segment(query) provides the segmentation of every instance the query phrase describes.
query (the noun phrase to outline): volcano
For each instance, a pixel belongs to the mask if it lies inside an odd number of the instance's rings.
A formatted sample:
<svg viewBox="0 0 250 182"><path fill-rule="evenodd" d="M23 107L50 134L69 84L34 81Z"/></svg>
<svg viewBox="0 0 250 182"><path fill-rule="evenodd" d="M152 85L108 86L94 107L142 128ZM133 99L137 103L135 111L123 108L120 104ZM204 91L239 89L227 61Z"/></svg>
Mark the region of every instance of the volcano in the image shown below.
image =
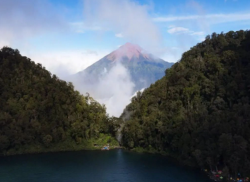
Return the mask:
<svg viewBox="0 0 250 182"><path fill-rule="evenodd" d="M130 104L131 97L138 91L148 87L153 83L164 76L166 69L172 66L172 63L169 63L161 59L156 57L144 50L140 46L130 43L126 43L114 51L104 57L84 70L80 72L75 75L72 81L76 87L82 94L87 92L100 103L105 104L108 113L114 116L119 117L126 105Z"/></svg>
<svg viewBox="0 0 250 182"><path fill-rule="evenodd" d="M112 68L117 64L122 64L128 71L130 75L132 81L135 85L133 91L141 90L142 88L146 88L156 81L164 76L165 70L174 64L165 61L149 53L143 49L139 46L131 43L126 43L118 48L118 49L112 52L101 59L84 70L78 73L78 75L81 75L85 83L92 84L96 84L104 76L109 73Z"/></svg>

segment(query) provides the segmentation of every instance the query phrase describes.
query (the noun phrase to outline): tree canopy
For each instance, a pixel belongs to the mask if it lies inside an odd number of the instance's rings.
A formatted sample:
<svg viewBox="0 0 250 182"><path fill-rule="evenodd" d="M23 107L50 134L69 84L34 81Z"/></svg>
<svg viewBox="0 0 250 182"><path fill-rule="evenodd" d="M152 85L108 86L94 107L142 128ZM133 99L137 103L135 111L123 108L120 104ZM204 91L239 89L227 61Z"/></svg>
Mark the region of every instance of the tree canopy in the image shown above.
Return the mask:
<svg viewBox="0 0 250 182"><path fill-rule="evenodd" d="M36 64L28 58L21 55L18 50L14 50L8 47L3 47L0 51L0 154L32 152L33 148L39 147L33 151L37 152L45 150L60 144L63 150L72 150L74 145L81 144L85 141L89 140L93 138L98 138L101 133L106 134L111 133L115 133L113 123L115 119L108 117L105 106L100 104L88 95L84 96L74 89L72 83L61 80L55 75L53 75L40 64ZM61 150L59 148L54 150Z"/></svg>
<svg viewBox="0 0 250 182"><path fill-rule="evenodd" d="M142 93L138 92L124 111L121 117L126 118L122 134L123 145L131 149L140 147L158 152L164 152L178 159L184 163L190 165L194 165L213 170L219 169L223 170L225 176L231 175L236 178L238 174L245 177L250 175L250 31L242 31L232 32L218 34L214 33L203 41L184 53L180 61L173 65L172 68L166 70L165 76L147 89Z"/></svg>

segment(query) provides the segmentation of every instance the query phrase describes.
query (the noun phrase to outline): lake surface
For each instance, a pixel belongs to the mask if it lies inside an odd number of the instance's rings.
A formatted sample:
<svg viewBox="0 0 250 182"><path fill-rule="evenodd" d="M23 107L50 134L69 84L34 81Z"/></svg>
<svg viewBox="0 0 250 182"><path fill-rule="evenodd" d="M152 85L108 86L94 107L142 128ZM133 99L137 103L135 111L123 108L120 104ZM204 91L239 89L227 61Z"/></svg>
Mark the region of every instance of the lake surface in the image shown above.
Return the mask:
<svg viewBox="0 0 250 182"><path fill-rule="evenodd" d="M16 156L0 157L0 181L3 182L209 182L210 180L203 174L199 171L180 166L170 161L165 157L160 155L146 154L140 154L126 151L121 149L105 151L86 151L72 152L50 153L43 154L23 155Z"/></svg>

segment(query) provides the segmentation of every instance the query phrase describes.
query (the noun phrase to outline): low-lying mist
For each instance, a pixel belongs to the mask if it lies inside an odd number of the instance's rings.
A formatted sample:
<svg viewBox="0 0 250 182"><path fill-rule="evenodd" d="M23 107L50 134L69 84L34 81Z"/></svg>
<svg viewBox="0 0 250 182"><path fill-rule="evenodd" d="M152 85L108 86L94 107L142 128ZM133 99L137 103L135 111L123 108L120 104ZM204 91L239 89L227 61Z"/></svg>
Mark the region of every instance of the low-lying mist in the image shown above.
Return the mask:
<svg viewBox="0 0 250 182"><path fill-rule="evenodd" d="M91 80L87 74L77 74L69 81L72 81L76 89L82 93L82 94L89 93L91 97L92 97L96 100L102 104L106 105L108 115L119 117L123 111L123 110L130 102L131 97L134 93L133 90L135 85L131 80L130 73L118 60L113 67L107 72L105 67L103 73L101 73L101 77Z"/></svg>

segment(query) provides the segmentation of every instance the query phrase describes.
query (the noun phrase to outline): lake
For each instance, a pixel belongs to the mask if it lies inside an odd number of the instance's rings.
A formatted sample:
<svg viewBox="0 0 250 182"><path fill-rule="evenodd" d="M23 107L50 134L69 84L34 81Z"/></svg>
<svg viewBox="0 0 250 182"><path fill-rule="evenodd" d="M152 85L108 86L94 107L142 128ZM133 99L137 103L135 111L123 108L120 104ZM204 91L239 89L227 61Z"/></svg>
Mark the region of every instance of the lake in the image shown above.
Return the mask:
<svg viewBox="0 0 250 182"><path fill-rule="evenodd" d="M0 181L3 182L209 182L210 180L203 174L199 171L180 166L172 162L167 158L163 156L154 154L139 154L120 149L115 150L105 151L87 151L69 152L51 153L0 157Z"/></svg>

